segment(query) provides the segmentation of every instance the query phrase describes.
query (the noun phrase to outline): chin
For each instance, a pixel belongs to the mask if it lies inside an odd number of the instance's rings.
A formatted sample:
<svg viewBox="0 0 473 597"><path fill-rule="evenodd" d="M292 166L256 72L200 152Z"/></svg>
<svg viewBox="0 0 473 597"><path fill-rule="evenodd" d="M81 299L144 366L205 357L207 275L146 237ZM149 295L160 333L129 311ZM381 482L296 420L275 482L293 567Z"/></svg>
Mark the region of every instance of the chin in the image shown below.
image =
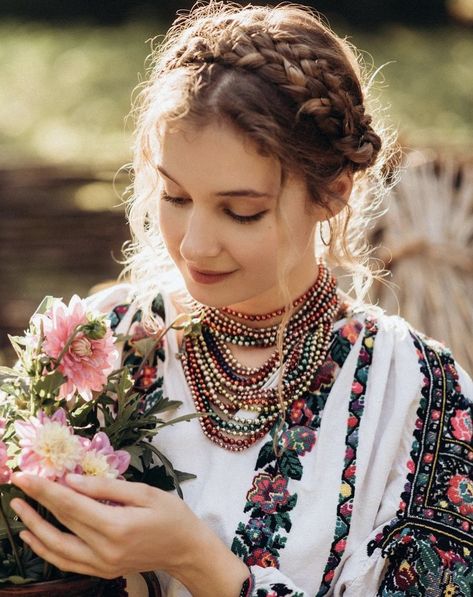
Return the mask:
<svg viewBox="0 0 473 597"><path fill-rule="evenodd" d="M185 280L187 290L194 300L209 307L218 308L226 307L233 304L238 304L248 299L248 297L244 297L236 296L227 289L219 289L215 286L211 285L207 287L196 283L192 280Z"/></svg>

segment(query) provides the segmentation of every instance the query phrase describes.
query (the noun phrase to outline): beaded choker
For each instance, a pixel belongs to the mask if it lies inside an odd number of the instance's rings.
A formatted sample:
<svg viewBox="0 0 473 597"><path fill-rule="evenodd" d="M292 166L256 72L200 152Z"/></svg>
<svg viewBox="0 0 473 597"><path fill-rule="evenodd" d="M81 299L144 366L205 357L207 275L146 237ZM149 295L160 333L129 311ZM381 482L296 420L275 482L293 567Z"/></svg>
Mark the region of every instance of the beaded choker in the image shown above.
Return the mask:
<svg viewBox="0 0 473 597"><path fill-rule="evenodd" d="M201 334L185 335L180 356L187 381L198 412L207 414L199 418L204 433L211 441L228 450L239 451L246 449L267 433L278 417L280 408L277 393L276 380L280 366L280 359L276 347L279 324L261 328L253 328L233 317L247 321L268 320L284 313L283 309L260 315L241 314L228 308L216 308L195 304L201 308ZM299 308L291 318L284 333L283 352L283 401L285 408L305 393L319 368L325 361L333 332L333 322L341 306L336 290L336 282L325 265L320 262L318 276L312 287L294 301L293 306ZM247 367L239 363L232 354L230 345L254 347L275 347L274 352L262 366L254 368ZM247 411L247 417L236 414L241 410Z"/></svg>

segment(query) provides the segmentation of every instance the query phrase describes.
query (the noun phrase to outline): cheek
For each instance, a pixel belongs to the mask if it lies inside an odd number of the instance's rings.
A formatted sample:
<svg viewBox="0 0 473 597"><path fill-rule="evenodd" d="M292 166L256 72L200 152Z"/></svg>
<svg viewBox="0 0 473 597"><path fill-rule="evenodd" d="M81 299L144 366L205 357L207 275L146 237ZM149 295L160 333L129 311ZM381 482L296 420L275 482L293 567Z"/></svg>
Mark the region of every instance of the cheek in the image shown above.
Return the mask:
<svg viewBox="0 0 473 597"><path fill-rule="evenodd" d="M233 230L231 236L227 234L227 249L239 263L252 269L259 270L270 267L277 262L278 238L276 227L271 223L266 224L262 223L254 228L250 225L243 225Z"/></svg>
<svg viewBox="0 0 473 597"><path fill-rule="evenodd" d="M291 218L287 223L287 228L280 229L280 237L279 246L286 257L293 263L300 259L308 250L314 251L314 243L315 221L311 220L308 216L301 216L300 219Z"/></svg>
<svg viewBox="0 0 473 597"><path fill-rule="evenodd" d="M177 209L162 203L159 208L158 221L161 234L168 251L173 255L178 248L184 233L184 218L180 217Z"/></svg>

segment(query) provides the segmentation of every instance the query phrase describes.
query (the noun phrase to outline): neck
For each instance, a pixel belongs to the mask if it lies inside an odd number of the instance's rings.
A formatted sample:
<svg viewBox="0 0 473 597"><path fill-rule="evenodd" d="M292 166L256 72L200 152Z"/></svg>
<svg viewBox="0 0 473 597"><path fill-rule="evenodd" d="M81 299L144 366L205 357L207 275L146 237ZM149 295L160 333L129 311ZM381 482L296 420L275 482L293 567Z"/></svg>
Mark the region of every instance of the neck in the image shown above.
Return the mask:
<svg viewBox="0 0 473 597"><path fill-rule="evenodd" d="M316 263L311 271L314 272L310 279L305 276L305 279L299 279L292 282L288 280L288 289L290 300L286 302L279 290L274 288L266 292L264 297L262 294L255 299L232 305L219 309L228 317L237 321L243 321L248 327L259 328L265 328L279 324L283 319L286 313L295 314L303 305L309 296L318 291L321 277L321 270Z"/></svg>

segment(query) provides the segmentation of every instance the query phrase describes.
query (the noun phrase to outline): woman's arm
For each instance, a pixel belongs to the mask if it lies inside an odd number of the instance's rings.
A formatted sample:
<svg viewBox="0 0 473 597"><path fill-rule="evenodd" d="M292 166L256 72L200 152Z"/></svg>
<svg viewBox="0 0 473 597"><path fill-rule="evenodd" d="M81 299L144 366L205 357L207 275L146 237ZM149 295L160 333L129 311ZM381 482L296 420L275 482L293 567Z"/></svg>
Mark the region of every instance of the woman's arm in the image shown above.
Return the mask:
<svg viewBox="0 0 473 597"><path fill-rule="evenodd" d="M142 484L116 480L71 475L68 480L69 487L33 475L15 474L12 481L31 497L39 502L74 533L63 532L42 518L24 501L17 498L11 503L29 530L22 533L22 537L38 555L63 570L108 578L149 570L163 570L183 583L194 597L238 597L244 582L250 574L245 564L176 496ZM109 500L123 505L117 506L104 504L96 500Z"/></svg>

